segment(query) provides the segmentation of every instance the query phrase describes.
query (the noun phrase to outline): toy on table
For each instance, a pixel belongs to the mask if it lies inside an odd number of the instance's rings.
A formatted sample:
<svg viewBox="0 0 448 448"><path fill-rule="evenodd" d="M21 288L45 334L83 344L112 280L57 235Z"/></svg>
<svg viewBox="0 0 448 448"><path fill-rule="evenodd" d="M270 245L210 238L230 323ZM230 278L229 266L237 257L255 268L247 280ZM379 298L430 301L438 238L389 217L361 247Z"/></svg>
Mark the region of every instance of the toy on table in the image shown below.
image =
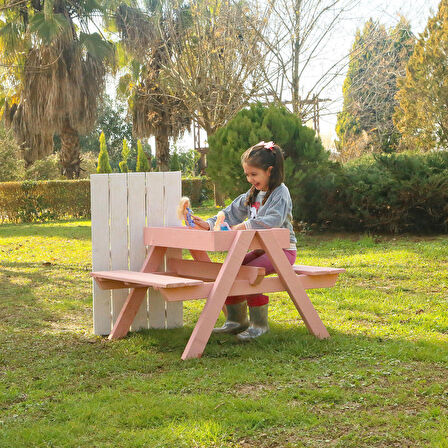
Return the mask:
<svg viewBox="0 0 448 448"><path fill-rule="evenodd" d="M193 221L192 216L193 213L190 207L191 207L190 201L188 197L182 197L179 204L177 211L178 217L179 219L184 220L186 226L193 228L195 227L195 225Z"/></svg>
<svg viewBox="0 0 448 448"><path fill-rule="evenodd" d="M217 219L213 230L216 231L224 231L231 230L228 224L224 221L225 219L225 215L223 211L219 211L217 215Z"/></svg>

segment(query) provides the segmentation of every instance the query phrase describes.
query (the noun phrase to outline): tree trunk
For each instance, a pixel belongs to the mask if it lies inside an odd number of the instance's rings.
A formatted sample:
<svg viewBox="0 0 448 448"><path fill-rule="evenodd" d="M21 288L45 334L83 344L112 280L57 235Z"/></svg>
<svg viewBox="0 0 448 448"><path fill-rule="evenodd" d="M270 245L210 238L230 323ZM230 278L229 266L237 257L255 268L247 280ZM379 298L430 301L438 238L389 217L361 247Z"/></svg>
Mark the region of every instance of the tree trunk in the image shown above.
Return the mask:
<svg viewBox="0 0 448 448"><path fill-rule="evenodd" d="M156 147L155 149L157 162L157 166L159 171L169 171L169 163L170 159L169 146L169 141L168 128L163 125L160 130L159 134L155 136L155 143Z"/></svg>
<svg viewBox="0 0 448 448"><path fill-rule="evenodd" d="M300 34L301 8L302 0L296 0L295 15L295 25L294 29L295 33L294 38L292 43L293 47L293 53L292 57L293 61L292 86L292 99L293 113L297 115L301 118L301 110L299 90L299 70L300 46L300 40L302 36Z"/></svg>
<svg viewBox="0 0 448 448"><path fill-rule="evenodd" d="M216 184L213 184L214 188L214 195L215 205L221 207L222 207L225 205L224 194L217 188Z"/></svg>
<svg viewBox="0 0 448 448"><path fill-rule="evenodd" d="M69 120L66 118L64 121L63 127L60 134L61 140L60 162L62 167L61 173L69 179L75 179L79 178L81 169L80 166L81 162L80 155L80 150L79 135L77 131L71 127Z"/></svg>

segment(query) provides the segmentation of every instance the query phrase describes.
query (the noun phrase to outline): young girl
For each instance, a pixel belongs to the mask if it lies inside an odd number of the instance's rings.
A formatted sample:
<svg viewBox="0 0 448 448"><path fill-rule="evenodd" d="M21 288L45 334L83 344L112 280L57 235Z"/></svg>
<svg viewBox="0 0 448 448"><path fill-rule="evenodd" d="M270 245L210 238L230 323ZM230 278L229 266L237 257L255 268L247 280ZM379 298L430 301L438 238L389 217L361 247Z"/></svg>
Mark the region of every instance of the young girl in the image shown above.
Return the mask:
<svg viewBox="0 0 448 448"><path fill-rule="evenodd" d="M296 240L291 223L292 203L288 189L284 183L283 157L281 148L272 142L266 143L262 141L245 151L241 159L242 166L247 179L252 186L247 192L239 196L224 210L225 220L233 230L281 228L287 228L290 232L290 248L284 251L290 263L294 264L296 256ZM214 329L214 333L226 333L237 334L238 339L244 341L258 337L269 330L267 318L269 297L262 294L244 296L231 296L226 299L227 313L227 319L223 327ZM261 267L265 268L267 275L276 272L269 258L262 250L256 250L248 253L243 260L244 265ZM205 221L194 215L192 220L200 229L207 230L213 229L217 216ZM250 312L250 322L247 317L247 304Z"/></svg>

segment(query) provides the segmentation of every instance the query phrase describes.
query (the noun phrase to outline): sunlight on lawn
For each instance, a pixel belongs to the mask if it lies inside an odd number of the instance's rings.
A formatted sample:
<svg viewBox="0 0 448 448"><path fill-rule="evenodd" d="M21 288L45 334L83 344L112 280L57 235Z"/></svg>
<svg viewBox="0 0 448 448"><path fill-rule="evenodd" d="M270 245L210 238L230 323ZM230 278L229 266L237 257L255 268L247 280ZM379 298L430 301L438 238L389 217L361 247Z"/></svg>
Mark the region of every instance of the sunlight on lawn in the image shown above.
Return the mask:
<svg viewBox="0 0 448 448"><path fill-rule="evenodd" d="M250 344L238 344L233 336L212 336L201 359L184 362L179 359L205 301L186 302L184 308L184 328L172 330L149 330L130 334L127 338L112 342L92 334L92 321L90 221L64 222L0 226L1 283L0 304L0 447L52 446L207 447L262 447L338 446L351 447L394 446L448 447L448 390L446 380L448 357L448 241L445 236L421 237L397 237L362 235L298 235L298 264L341 266L347 269L334 288L308 291L313 303L330 332L331 339L320 342L309 334L286 293L271 294L270 333ZM204 218L218 210L209 208L195 211ZM222 260L223 254L215 253L213 260Z"/></svg>

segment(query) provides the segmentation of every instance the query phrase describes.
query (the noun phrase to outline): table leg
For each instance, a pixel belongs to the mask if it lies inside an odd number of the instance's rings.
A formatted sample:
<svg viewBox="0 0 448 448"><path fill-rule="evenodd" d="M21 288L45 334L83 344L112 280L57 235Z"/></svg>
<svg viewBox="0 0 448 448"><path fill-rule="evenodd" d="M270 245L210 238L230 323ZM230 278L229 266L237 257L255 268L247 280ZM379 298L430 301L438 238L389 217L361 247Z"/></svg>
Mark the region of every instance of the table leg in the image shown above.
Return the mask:
<svg viewBox="0 0 448 448"><path fill-rule="evenodd" d="M131 325L139 309L142 302L146 295L147 287L137 288L131 290L120 312L108 339L115 339L124 337L128 332ZM162 247L152 246L144 263L141 269L141 272L153 272L157 270L163 262L163 258L167 248Z"/></svg>
<svg viewBox="0 0 448 448"><path fill-rule="evenodd" d="M306 326L311 333L320 339L328 338L330 336L327 330L310 300L299 278L295 273L282 249L278 245L274 237L268 232L258 232L257 236L260 240L262 246L270 258L273 265L291 298L295 306L302 318Z"/></svg>
<svg viewBox="0 0 448 448"><path fill-rule="evenodd" d="M226 258L222 266L200 316L182 355L182 360L201 357L220 312L228 295L250 245L256 231L238 231Z"/></svg>

